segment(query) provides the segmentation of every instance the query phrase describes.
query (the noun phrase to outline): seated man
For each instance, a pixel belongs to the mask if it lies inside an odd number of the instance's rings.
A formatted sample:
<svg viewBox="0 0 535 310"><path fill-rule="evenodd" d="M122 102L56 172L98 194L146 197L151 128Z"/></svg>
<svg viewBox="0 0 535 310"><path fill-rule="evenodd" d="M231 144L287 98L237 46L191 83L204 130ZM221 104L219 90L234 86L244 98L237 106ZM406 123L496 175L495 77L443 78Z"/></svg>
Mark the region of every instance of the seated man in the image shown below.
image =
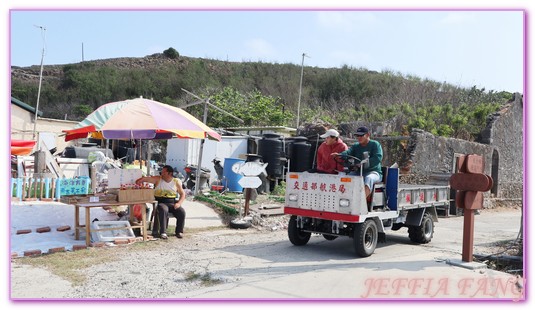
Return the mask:
<svg viewBox="0 0 535 310"><path fill-rule="evenodd" d="M316 172L332 174L343 171L343 165L335 160L331 155L333 153L339 153L345 151L348 147L342 140L339 136L339 132L334 129L328 129L324 134L319 137L325 139L318 149L317 156L317 168Z"/></svg>
<svg viewBox="0 0 535 310"><path fill-rule="evenodd" d="M382 170L381 172L383 153L381 145L378 141L370 139L370 133L368 127L359 127L356 132L357 142L344 152L330 154L333 156L340 156L349 155L357 158L364 162L362 163L363 167L362 171L364 179L366 199L369 199L374 184L382 180Z"/></svg>
<svg viewBox="0 0 535 310"><path fill-rule="evenodd" d="M155 199L159 202L155 212L153 227L153 236L167 239L168 237L166 232L169 214L170 211L176 218L176 225L175 234L177 238L182 238L183 231L185 220L185 211L182 206L186 196L180 180L173 177L173 168L168 165L162 167L161 176L149 176L140 178L136 180L136 184L140 185L144 182L156 184L154 190ZM175 200L179 197L178 201Z"/></svg>

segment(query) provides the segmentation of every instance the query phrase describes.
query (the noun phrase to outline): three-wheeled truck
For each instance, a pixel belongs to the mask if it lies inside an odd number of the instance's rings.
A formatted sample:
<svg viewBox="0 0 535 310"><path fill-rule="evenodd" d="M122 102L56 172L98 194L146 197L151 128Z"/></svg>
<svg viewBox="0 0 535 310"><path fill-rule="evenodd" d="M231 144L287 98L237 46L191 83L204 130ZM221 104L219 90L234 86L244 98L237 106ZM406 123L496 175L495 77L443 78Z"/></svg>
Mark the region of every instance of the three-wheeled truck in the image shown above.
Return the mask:
<svg viewBox="0 0 535 310"><path fill-rule="evenodd" d="M367 200L365 196L363 177L359 175L351 175L350 171L360 171L361 175L365 163L354 157L346 155L344 159L345 170L337 175L302 172L291 172L287 174L284 213L291 215L288 227L288 237L292 244L299 246L307 244L312 234L321 234L326 240L333 240L340 236L348 236L352 238L356 254L361 257L367 257L374 253L378 241L385 241L387 230L398 230L407 226L410 240L422 244L430 242L434 231L434 222L438 221L436 206L449 207L449 186L439 185L399 184L399 169L383 167L383 181L375 184L372 193L371 199Z"/></svg>

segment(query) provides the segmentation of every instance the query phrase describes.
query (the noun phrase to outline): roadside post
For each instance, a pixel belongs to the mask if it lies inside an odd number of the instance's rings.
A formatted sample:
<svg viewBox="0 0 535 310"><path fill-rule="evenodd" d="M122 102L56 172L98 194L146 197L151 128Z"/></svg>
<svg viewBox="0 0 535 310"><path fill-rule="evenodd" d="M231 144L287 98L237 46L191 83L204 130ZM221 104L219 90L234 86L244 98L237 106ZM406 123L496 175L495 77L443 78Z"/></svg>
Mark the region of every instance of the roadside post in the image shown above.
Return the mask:
<svg viewBox="0 0 535 310"><path fill-rule="evenodd" d="M451 176L450 181L451 188L457 190L455 200L457 207L462 208L464 212L463 238L462 261L467 262L472 262L473 258L474 217L475 211L483 207L483 192L489 191L492 188L493 182L492 178L484 173L484 160L481 155L473 154L458 156L457 163L456 173Z"/></svg>
<svg viewBox="0 0 535 310"><path fill-rule="evenodd" d="M244 216L247 216L249 213L249 205L251 197L251 193L253 188L258 188L262 183L261 179L258 176L261 174L268 175L265 169L269 163L264 164L259 162L253 161L249 161L251 162L246 162L239 168L238 172L244 176L237 182L245 189L245 197Z"/></svg>

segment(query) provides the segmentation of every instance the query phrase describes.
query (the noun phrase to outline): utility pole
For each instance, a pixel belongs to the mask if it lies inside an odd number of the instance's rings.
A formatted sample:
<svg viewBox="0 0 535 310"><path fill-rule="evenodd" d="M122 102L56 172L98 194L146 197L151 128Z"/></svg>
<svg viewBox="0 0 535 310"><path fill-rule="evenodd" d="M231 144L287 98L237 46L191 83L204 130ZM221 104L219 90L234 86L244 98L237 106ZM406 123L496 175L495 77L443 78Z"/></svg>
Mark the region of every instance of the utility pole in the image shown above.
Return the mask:
<svg viewBox="0 0 535 310"><path fill-rule="evenodd" d="M301 72L300 81L299 92L298 101L297 114L297 118L296 129L298 129L300 121L300 108L302 89L302 85L304 69L304 57L310 57L305 54L307 53L303 53L302 56Z"/></svg>
<svg viewBox="0 0 535 310"><path fill-rule="evenodd" d="M40 98L41 87L42 83L43 67L43 62L45 54L45 36L46 30L47 29L42 26L34 26L41 29L41 33L43 38L43 44L40 68L39 84L38 88L37 101L35 111L34 126L33 131L32 140L36 140L36 128Z"/></svg>
<svg viewBox="0 0 535 310"><path fill-rule="evenodd" d="M214 108L219 111L237 120L241 123L244 123L244 121L228 112L227 112L220 108L214 105L209 102L209 98L207 99L203 99L192 93L182 88L182 90L197 99L198 101L179 107L183 109L187 107L202 103L204 104L203 118L203 122L206 126L207 123L208 109L209 106ZM201 186L200 182L201 168L203 151L205 139L201 139L200 143L197 168L197 172L196 176L195 185L194 195L196 196L199 194Z"/></svg>

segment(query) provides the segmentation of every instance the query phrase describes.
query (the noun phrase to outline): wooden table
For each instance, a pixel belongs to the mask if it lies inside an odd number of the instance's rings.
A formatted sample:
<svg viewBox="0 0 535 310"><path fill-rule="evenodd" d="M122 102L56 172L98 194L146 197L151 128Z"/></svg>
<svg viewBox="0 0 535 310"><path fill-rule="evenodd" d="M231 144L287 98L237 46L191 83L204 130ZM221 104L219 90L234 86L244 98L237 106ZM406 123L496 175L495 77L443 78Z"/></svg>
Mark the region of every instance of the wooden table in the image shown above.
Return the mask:
<svg viewBox="0 0 535 310"><path fill-rule="evenodd" d="M111 230L123 230L132 228L140 228L143 236L143 240L147 241L146 212L146 208L143 204L150 203L155 207L156 201L152 200L150 201L141 201L119 202L110 201L104 202L92 202L75 204L75 225L75 240L79 240L79 234L81 229L84 229L86 233L86 245L90 247L91 241L91 232ZM97 229L91 229L91 219L90 212L92 208L98 208L122 205L128 205L129 211L129 216L131 223L134 217L133 206L137 204L141 204L143 205L141 209L142 218L141 225L136 225L128 227L120 227ZM85 225L80 225L80 208L85 208Z"/></svg>

